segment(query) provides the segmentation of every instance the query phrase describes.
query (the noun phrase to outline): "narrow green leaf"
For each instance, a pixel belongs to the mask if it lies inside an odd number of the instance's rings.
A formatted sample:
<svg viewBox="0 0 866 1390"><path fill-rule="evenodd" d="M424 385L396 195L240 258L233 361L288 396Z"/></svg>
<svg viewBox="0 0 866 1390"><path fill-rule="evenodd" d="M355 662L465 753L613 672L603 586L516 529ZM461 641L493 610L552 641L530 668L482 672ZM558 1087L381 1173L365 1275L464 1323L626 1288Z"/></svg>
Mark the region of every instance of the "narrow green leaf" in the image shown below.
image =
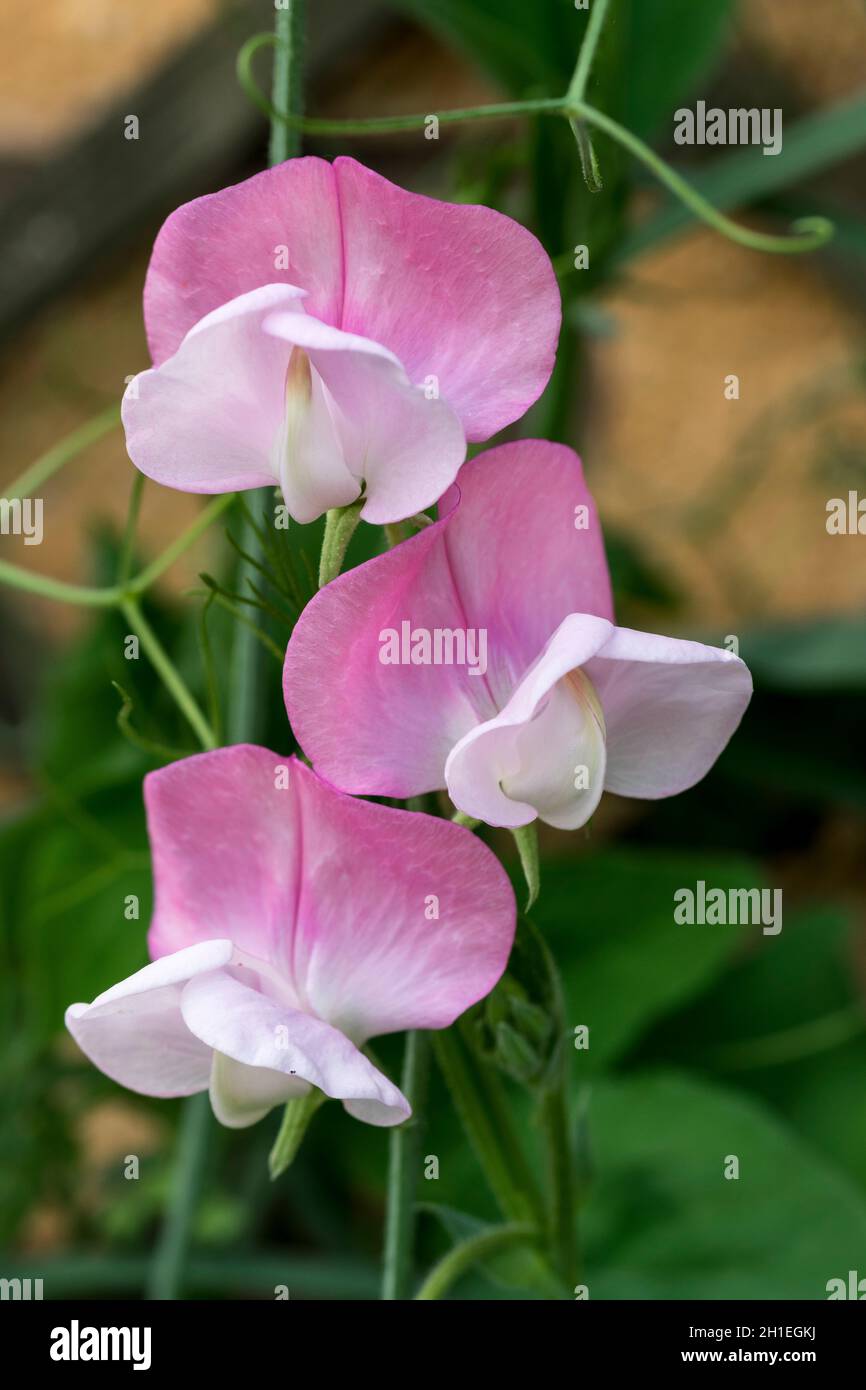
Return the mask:
<svg viewBox="0 0 866 1390"><path fill-rule="evenodd" d="M512 833L519 856L528 891L528 896L525 908L527 912L533 907L540 889L540 870L537 825L534 821L528 825L513 829Z"/></svg>
<svg viewBox="0 0 866 1390"><path fill-rule="evenodd" d="M296 1156L309 1124L316 1111L326 1098L323 1092L314 1087L307 1095L290 1100L286 1103L279 1132L270 1153L268 1163L270 1178L274 1180L287 1170Z"/></svg>

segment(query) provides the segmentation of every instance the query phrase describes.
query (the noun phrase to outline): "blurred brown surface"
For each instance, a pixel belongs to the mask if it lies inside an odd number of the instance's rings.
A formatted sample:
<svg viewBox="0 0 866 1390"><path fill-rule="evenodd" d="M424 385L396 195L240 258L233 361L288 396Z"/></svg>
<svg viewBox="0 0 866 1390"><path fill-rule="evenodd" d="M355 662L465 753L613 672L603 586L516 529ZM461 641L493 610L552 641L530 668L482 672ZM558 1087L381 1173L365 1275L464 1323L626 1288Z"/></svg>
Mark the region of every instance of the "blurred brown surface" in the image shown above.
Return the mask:
<svg viewBox="0 0 866 1390"><path fill-rule="evenodd" d="M0 156L22 158L71 139L117 97L140 82L218 11L218 0L76 0L4 0L0 12L0 60L3 75L0 84Z"/></svg>
<svg viewBox="0 0 866 1390"><path fill-rule="evenodd" d="M866 6L861 0L764 0L747 0L741 5L739 24L745 43L754 51L784 73L786 81L797 87L813 104L820 105L856 91L866 83Z"/></svg>
<svg viewBox="0 0 866 1390"><path fill-rule="evenodd" d="M866 480L866 395L861 361L866 357L862 322L809 260L760 255L701 229L641 261L630 281L609 295L604 306L616 321L615 336L597 346L595 411L587 463L602 516L629 531L686 596L688 621L714 629L727 623L849 610L866 601L866 569L860 536L828 536L826 502ZM725 399L725 378L738 376L740 399Z"/></svg>

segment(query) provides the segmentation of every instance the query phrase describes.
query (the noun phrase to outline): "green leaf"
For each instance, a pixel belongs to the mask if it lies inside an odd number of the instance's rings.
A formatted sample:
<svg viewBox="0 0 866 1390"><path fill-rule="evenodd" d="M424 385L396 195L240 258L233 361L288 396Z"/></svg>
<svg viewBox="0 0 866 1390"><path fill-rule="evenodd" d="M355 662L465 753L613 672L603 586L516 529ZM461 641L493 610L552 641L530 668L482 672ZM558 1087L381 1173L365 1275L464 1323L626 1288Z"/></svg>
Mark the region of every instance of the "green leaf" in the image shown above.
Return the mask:
<svg viewBox="0 0 866 1390"><path fill-rule="evenodd" d="M542 930L562 971L569 1031L582 1024L589 1028L589 1049L577 1051L582 1073L596 1071L622 1054L651 1023L700 991L722 970L734 951L761 932L757 926L678 925L674 920L674 891L704 880L709 888L747 888L760 885L760 874L749 860L699 854L677 855L624 849L607 851L566 864L544 863L545 889L533 913L537 926Z"/></svg>
<svg viewBox="0 0 866 1390"><path fill-rule="evenodd" d="M624 1081L598 1083L593 1092L591 1124L598 1175L584 1218L587 1277L591 1299L825 1299L827 1281L861 1265L866 1242L866 1204L851 1182L818 1157L797 1136L752 1099L673 1074L646 1074ZM727 1180L723 1173L730 1155L739 1160L739 1178Z"/></svg>
<svg viewBox="0 0 866 1390"><path fill-rule="evenodd" d="M696 83L707 74L724 40L734 8L733 0L633 0L628 7L628 80L624 122L639 135L649 136L655 133L664 117L672 120L672 112L682 99L690 96Z"/></svg>
<svg viewBox="0 0 866 1390"><path fill-rule="evenodd" d="M313 1115L326 1098L325 1094L317 1088L312 1087L307 1095L289 1100L285 1105L279 1131L269 1155L268 1168L271 1180L275 1180L291 1166L297 1154Z"/></svg>
<svg viewBox="0 0 866 1390"><path fill-rule="evenodd" d="M862 1096L866 1071L866 1013L852 977L851 963L857 938L847 914L831 907L815 906L786 920L781 934L741 961L693 1005L666 1021L650 1038L651 1059L671 1063L684 1056L709 1068L730 1084L747 1084L861 1185L866 1187L866 1130L862 1116Z"/></svg>
<svg viewBox="0 0 866 1390"><path fill-rule="evenodd" d="M774 626L743 634L740 641L740 654L761 684L779 689L807 692L833 690L863 690L866 686L866 617L850 616L824 617L820 620Z"/></svg>
<svg viewBox="0 0 866 1390"><path fill-rule="evenodd" d="M533 906L538 896L540 887L540 871L537 822L533 822L528 825L516 828L511 831L518 853L528 893L525 909L527 913Z"/></svg>
<svg viewBox="0 0 866 1390"><path fill-rule="evenodd" d="M561 0L533 0L532 5L523 0L439 0L432 6L428 0L392 0L394 8L410 14L421 23L435 31L500 81L508 90L520 94L527 86L538 85L548 95L558 95L565 90L587 24L588 14Z"/></svg>

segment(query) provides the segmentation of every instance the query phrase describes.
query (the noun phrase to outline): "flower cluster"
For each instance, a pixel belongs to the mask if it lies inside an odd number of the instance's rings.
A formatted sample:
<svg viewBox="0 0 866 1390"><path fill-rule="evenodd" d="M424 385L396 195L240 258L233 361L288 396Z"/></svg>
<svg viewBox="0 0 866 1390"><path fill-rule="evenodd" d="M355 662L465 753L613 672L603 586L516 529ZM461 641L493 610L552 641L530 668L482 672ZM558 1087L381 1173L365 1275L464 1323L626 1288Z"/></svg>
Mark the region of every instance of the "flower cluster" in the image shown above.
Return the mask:
<svg viewBox="0 0 866 1390"><path fill-rule="evenodd" d="M514 893L496 857L470 830L434 816L376 805L357 796L410 797L444 788L463 816L514 829L539 820L566 830L586 824L605 789L634 797L666 797L703 777L735 730L751 694L744 663L725 650L616 627L600 525L576 455L567 447L536 440L500 445L464 463L468 442L485 440L526 412L550 378L561 317L551 262L530 232L489 208L450 205L403 191L350 159L298 158L177 210L158 235L145 286L145 315L154 366L131 382L122 406L129 455L147 476L184 491L213 493L276 485L298 523L357 502L368 523L396 523L439 505L418 534L324 586L301 615L285 653L284 694L291 726L311 765L244 744L188 758L149 775L144 786L157 890L148 966L66 1017L84 1053L116 1081L149 1095L178 1096L209 1089L214 1114L230 1127L252 1124L276 1105L316 1091L342 1100L349 1113L373 1125L396 1125L409 1114L408 1102L362 1050L370 1037L411 1028L443 1028L493 988L506 968L515 929Z"/></svg>

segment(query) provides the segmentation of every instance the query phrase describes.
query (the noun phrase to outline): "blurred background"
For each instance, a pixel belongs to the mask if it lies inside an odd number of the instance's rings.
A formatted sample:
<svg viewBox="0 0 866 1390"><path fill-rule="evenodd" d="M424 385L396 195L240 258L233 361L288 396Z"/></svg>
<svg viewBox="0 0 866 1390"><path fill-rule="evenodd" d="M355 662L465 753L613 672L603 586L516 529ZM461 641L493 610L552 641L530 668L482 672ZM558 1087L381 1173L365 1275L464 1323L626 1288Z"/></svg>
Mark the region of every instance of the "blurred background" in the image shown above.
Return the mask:
<svg viewBox="0 0 866 1390"><path fill-rule="evenodd" d="M866 3L849 0L614 0L587 99L636 131L726 212L781 235L796 217L820 212L837 222L836 240L813 256L759 255L698 224L608 139L595 141L605 187L589 194L567 124L546 117L351 140L304 140L309 153L351 153L398 183L450 200L487 202L531 225L560 269L565 318L557 371L543 399L511 433L558 438L580 450L605 526L621 624L739 645L757 692L740 731L710 776L690 793L657 805L607 798L586 835L543 834L542 894L535 912L563 972L569 1028L588 1025L592 1046L572 1056L574 1120L581 1154L585 1275L592 1298L824 1298L828 1279L866 1272L866 725L866 536L827 534L827 501L866 491ZM192 743L147 663L124 660L124 618L0 587L0 1275L43 1277L46 1297L140 1295L151 1289L179 1173L187 1177L194 1243L182 1277L185 1297L269 1297L282 1284L297 1298L375 1297L388 1139L324 1106L290 1174L271 1187L265 1163L277 1116L240 1135L211 1126L192 1166L179 1106L125 1094L82 1060L61 1027L65 1005L94 995L144 963L151 886L140 796L142 774ZM111 414L128 377L148 366L140 296L153 235L176 204L256 172L266 162L267 124L235 79L235 55L247 37L273 24L269 2L79 0L43 5L5 0L0 22L0 490L80 427L92 442L44 485L45 543L0 535L0 558L73 583L112 583L134 474ZM322 0L310 9L307 109L329 117L430 111L565 90L587 18L568 0ZM224 656L240 601L232 586L241 519L229 516L180 559L147 597L146 613L195 692L218 720L225 709ZM493 1209L444 1091L435 1079L423 1150L440 1158L419 1229L425 1260ZM673 112L701 98L708 106L782 108L784 149L677 147ZM782 888L784 930L674 924L673 891L701 880L715 886ZM310 588L318 528L292 531L259 615L280 647ZM147 485L142 498L138 563L146 563L196 516L201 499ZM545 1297L524 1263L501 1260L461 1283L458 1297ZM261 741L290 750L275 659ZM504 1080L531 1146L535 1129L523 1077ZM376 1049L393 1070L400 1044L382 1039ZM722 1180L727 1156L739 1157L740 1179ZM255 63L262 87L269 85L269 49ZM580 245L589 247L589 269L572 268ZM130 894L141 902L138 921L124 916Z"/></svg>

